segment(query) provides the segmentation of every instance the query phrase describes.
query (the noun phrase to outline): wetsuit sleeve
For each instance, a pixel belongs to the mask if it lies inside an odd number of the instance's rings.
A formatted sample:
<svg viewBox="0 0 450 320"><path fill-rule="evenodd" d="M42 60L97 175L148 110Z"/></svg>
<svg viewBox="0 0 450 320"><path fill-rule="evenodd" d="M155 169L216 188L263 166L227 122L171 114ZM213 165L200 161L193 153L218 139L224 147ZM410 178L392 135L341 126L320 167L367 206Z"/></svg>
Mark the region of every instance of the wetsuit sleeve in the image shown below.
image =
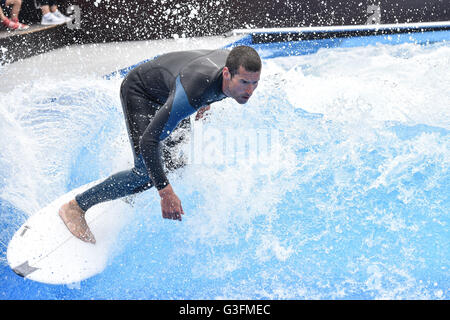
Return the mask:
<svg viewBox="0 0 450 320"><path fill-rule="evenodd" d="M156 188L160 190L169 184L169 182L164 172L161 157L161 141L165 139L175 129L179 122L194 113L196 110L189 102L187 95L178 77L176 81L175 89L169 97L164 105L158 111L144 132L140 142L140 147L144 161L150 176Z"/></svg>

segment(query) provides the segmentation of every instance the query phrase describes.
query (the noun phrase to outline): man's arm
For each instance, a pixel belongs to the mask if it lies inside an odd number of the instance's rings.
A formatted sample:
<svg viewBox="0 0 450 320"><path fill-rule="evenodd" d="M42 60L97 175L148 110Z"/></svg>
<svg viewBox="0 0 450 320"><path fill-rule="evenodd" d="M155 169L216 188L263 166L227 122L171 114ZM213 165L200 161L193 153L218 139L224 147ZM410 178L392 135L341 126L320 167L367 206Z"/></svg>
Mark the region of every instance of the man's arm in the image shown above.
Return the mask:
<svg viewBox="0 0 450 320"><path fill-rule="evenodd" d="M146 129L140 142L140 147L149 175L158 191L161 197L161 205L164 218L180 219L183 212L180 201L174 192L164 172L161 158L160 145L160 141L164 140L176 127L180 121L193 114L196 110L190 104L179 78L177 78L175 91L170 95L165 104L156 114Z"/></svg>

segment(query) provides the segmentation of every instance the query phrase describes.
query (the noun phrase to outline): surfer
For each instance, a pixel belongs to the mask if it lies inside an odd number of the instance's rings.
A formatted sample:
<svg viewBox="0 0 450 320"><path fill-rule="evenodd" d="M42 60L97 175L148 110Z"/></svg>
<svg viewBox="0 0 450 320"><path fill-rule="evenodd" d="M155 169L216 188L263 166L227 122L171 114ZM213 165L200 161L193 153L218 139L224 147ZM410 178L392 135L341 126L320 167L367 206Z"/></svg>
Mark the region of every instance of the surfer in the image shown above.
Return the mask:
<svg viewBox="0 0 450 320"><path fill-rule="evenodd" d="M72 234L84 241L95 243L95 238L85 221L85 214L88 209L97 204L141 192L155 186L161 198L162 217L168 219L181 220L184 213L181 203L168 180L162 162L164 155L176 142L168 136L175 131L189 129L189 116L197 111L197 119L213 103L229 97L243 105L248 101L259 82L261 70L261 60L258 54L253 48L246 46L238 46L232 49L183 51L168 53L140 65L129 72L121 84L120 96L134 158L134 165L132 169L116 173L100 183L80 194L60 208L59 214ZM169 160L165 161L166 167L176 168L181 165Z"/></svg>

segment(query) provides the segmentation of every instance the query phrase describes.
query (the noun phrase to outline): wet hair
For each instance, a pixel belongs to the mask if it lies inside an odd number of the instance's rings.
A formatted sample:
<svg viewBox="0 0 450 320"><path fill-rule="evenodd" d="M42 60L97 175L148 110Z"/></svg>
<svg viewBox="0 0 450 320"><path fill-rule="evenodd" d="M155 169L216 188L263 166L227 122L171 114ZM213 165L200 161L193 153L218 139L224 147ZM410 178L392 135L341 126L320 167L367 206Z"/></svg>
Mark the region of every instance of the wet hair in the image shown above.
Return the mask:
<svg viewBox="0 0 450 320"><path fill-rule="evenodd" d="M242 66L246 71L253 72L257 72L261 71L262 64L260 57L256 51L256 50L251 47L247 46L237 46L232 49L227 58L225 66L229 69L232 77L237 73L240 66Z"/></svg>

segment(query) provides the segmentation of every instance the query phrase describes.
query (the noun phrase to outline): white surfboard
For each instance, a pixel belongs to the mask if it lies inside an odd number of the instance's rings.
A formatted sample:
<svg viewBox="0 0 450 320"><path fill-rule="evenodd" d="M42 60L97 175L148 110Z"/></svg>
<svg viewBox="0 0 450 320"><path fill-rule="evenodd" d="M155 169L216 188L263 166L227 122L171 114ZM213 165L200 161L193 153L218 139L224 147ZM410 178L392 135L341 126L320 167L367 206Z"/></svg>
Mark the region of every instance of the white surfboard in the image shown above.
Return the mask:
<svg viewBox="0 0 450 320"><path fill-rule="evenodd" d="M60 206L73 199L75 195L99 182L99 180L78 188L62 196L31 216L14 235L8 246L7 253L7 259L10 266L17 274L31 280L51 284L69 284L81 281L102 272L106 266L112 249L119 232L128 220L130 206L123 201L116 200L96 205L87 211L86 218L88 224L96 239L96 244L87 243L73 236L67 228L58 213Z"/></svg>

